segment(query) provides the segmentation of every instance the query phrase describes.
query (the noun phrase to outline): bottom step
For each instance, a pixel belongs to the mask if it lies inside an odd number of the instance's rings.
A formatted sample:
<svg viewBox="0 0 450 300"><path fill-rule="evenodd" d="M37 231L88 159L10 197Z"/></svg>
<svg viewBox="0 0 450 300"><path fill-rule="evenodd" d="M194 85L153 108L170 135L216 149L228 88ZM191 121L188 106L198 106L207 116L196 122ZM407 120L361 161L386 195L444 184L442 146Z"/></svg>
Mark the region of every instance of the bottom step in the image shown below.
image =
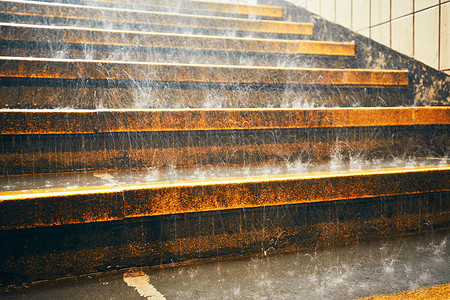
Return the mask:
<svg viewBox="0 0 450 300"><path fill-rule="evenodd" d="M131 183L120 183L120 176L115 177L109 174L84 174L84 181L92 181L99 178L107 184L99 186L87 183L80 186L0 192L0 230L21 229L61 225L114 221L143 217L236 209L244 209L268 206L393 196L437 192L445 192L450 190L450 164L441 166L413 167L322 172L305 172L300 174L290 171L283 174L274 167L266 166L268 172L256 176L209 178L204 174L195 179L188 175L188 180L177 180L179 175L173 170L167 170L167 179L163 181L152 181L152 171L145 177ZM55 176L51 176L44 181L49 187ZM130 180L134 178L128 174L122 181Z"/></svg>
<svg viewBox="0 0 450 300"><path fill-rule="evenodd" d="M366 239L391 237L426 231L448 229L450 224L450 165L325 172L201 180L126 184L117 184L110 186L3 192L0 196L0 216L2 248L0 254L1 285L62 277L136 266L150 266L223 256L236 256L261 253L261 249L269 249L273 252L320 248L358 242Z"/></svg>

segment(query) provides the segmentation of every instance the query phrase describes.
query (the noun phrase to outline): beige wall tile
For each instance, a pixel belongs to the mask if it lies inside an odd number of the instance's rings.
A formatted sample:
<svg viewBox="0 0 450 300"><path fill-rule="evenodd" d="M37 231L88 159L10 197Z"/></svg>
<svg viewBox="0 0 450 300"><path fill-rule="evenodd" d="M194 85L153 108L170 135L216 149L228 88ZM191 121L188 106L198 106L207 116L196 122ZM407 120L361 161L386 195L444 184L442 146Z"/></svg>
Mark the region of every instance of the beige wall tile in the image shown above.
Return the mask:
<svg viewBox="0 0 450 300"><path fill-rule="evenodd" d="M441 16L440 43L441 41L440 50L440 69L450 69L450 12L450 2L446 2L448 3L441 5Z"/></svg>
<svg viewBox="0 0 450 300"><path fill-rule="evenodd" d="M415 44L414 47L414 57L417 59L434 68L438 68L438 36L439 30L438 28L439 24L438 13L439 11L438 6L415 14L414 35Z"/></svg>
<svg viewBox="0 0 450 300"><path fill-rule="evenodd" d="M381 23L389 21L390 17L390 0L371 0L371 26L380 24Z"/></svg>
<svg viewBox="0 0 450 300"><path fill-rule="evenodd" d="M410 56L414 55L414 58L432 67L447 71L450 67L450 31L449 27L450 13L450 0L322 0L307 0L307 9L329 20L350 28L364 36L369 37L406 55ZM303 0L289 0L297 2L301 4ZM441 5L441 17L439 13L439 1ZM412 16L413 10L418 12Z"/></svg>
<svg viewBox="0 0 450 300"><path fill-rule="evenodd" d="M368 28L366 29L365 29L358 31L358 33L366 37L370 38L370 29Z"/></svg>
<svg viewBox="0 0 450 300"><path fill-rule="evenodd" d="M354 0L353 3L353 30L358 31L362 29L368 28L370 25L369 20L370 22L370 1L368 0Z"/></svg>
<svg viewBox="0 0 450 300"><path fill-rule="evenodd" d="M390 45L390 23L386 23L381 25L371 27L371 38L376 41L380 43L389 47Z"/></svg>
<svg viewBox="0 0 450 300"><path fill-rule="evenodd" d="M330 21L335 22L335 0L320 0L321 2L321 16Z"/></svg>
<svg viewBox="0 0 450 300"><path fill-rule="evenodd" d="M431 7L431 6L439 4L439 0L414 0L415 2L414 10L417 11Z"/></svg>
<svg viewBox="0 0 450 300"><path fill-rule="evenodd" d="M392 0L392 19L398 18L399 17L404 16L413 12L413 8L414 0Z"/></svg>
<svg viewBox="0 0 450 300"><path fill-rule="evenodd" d="M307 3L307 9L312 12L316 14L320 15L320 0L309 0Z"/></svg>
<svg viewBox="0 0 450 300"><path fill-rule="evenodd" d="M413 55L413 17L414 16L410 15L405 17L394 20L391 25L392 27L392 35L391 39L392 43L392 48L395 50L412 57Z"/></svg>
<svg viewBox="0 0 450 300"><path fill-rule="evenodd" d="M336 23L337 23L348 28L352 28L352 0L336 0Z"/></svg>

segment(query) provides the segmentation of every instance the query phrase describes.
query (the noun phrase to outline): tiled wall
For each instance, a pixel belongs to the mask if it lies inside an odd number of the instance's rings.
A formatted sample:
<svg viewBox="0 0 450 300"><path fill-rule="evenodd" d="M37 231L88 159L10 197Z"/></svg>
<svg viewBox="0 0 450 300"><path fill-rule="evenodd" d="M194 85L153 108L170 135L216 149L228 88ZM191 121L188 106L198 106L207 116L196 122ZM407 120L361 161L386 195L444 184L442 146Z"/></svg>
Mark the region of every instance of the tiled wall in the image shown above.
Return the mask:
<svg viewBox="0 0 450 300"><path fill-rule="evenodd" d="M434 68L450 73L450 0L289 0L289 1L323 17L331 21L344 26L418 60Z"/></svg>

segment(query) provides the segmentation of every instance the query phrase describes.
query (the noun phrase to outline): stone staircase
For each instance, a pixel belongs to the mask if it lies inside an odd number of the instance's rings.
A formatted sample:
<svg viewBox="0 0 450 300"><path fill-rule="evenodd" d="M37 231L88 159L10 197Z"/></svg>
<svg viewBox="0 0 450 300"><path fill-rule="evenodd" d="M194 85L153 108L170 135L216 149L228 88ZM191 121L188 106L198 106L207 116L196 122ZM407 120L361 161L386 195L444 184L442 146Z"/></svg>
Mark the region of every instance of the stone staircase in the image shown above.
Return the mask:
<svg viewBox="0 0 450 300"><path fill-rule="evenodd" d="M449 228L449 169L448 161L450 109L444 106L417 106L417 75L404 70L358 68L357 43L312 40L315 28L310 23L288 22L281 7L189 1L111 1L56 0L52 1L0 1L0 8L0 137L1 143L0 240L0 286L141 266L158 266L233 257L344 245L374 238L385 238ZM434 104L433 99L423 99L422 103Z"/></svg>

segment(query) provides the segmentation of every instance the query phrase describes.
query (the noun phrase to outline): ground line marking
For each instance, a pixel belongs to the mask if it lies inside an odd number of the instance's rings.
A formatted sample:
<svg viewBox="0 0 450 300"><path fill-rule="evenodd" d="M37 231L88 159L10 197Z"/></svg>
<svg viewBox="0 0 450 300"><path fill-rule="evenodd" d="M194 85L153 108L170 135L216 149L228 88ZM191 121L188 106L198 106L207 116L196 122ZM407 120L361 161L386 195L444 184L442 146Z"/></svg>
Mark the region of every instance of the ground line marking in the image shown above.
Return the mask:
<svg viewBox="0 0 450 300"><path fill-rule="evenodd" d="M149 280L149 276L145 274L142 270L131 270L123 274L123 279L128 286L134 287L137 292L143 297L149 300L164 300L166 299L163 294L156 290L154 286L150 284Z"/></svg>

